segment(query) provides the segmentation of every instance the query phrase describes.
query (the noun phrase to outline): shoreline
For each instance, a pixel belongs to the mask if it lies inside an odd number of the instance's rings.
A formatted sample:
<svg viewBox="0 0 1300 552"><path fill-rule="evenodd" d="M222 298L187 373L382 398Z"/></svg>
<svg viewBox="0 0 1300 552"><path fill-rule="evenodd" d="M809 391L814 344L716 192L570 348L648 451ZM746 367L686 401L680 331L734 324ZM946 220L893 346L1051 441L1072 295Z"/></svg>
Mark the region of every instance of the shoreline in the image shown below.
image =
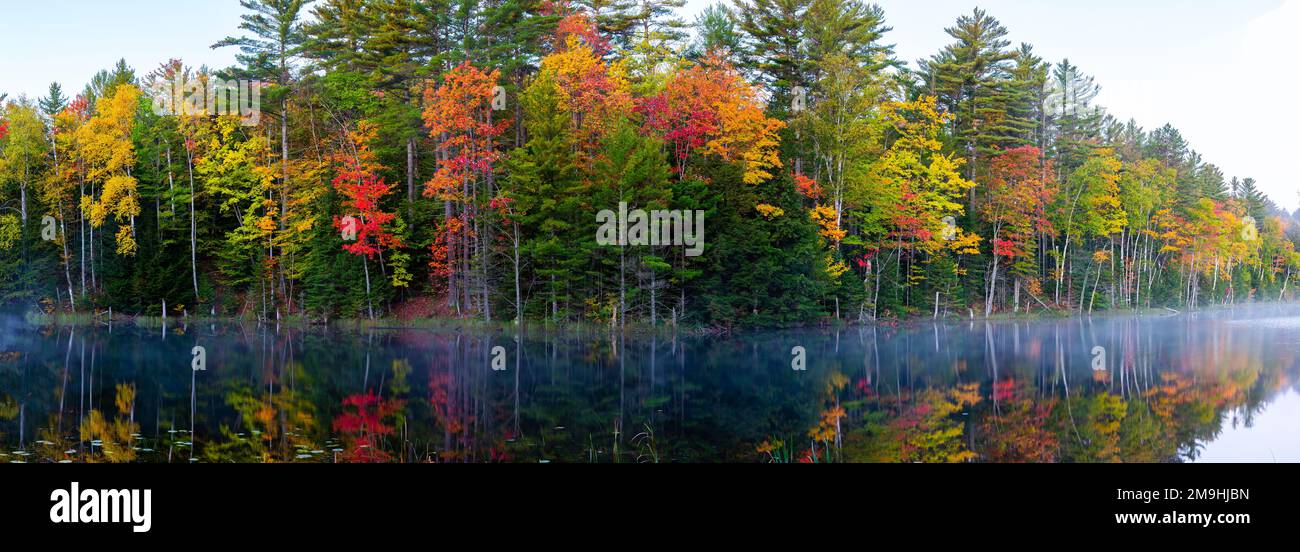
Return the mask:
<svg viewBox="0 0 1300 552"><path fill-rule="evenodd" d="M1079 314L1076 310L1037 311L1026 313L996 313L988 317L979 316L934 318L923 316L862 321L826 320L786 326L734 326L728 327L662 324L655 326L642 322L630 323L617 330L604 323L525 321L521 330L513 321L486 321L479 319L438 317L405 319L389 318L367 319L363 318L313 319L294 316L272 321L223 316L162 317L114 313L110 323L107 311L94 313L42 313L28 312L21 315L24 321L33 326L107 326L121 324L142 328L159 328L181 324L263 325L305 329L356 331L370 330L393 331L416 330L446 331L459 333L490 332L494 333L565 334L621 333L634 337L647 337L653 335L673 337L723 337L728 335L803 330L814 330L881 327L892 328L917 326L926 323L1031 322L1123 317L1167 317L1221 312L1244 308L1293 306L1300 303L1283 301L1208 306L1185 310L1162 307L1117 309Z"/></svg>

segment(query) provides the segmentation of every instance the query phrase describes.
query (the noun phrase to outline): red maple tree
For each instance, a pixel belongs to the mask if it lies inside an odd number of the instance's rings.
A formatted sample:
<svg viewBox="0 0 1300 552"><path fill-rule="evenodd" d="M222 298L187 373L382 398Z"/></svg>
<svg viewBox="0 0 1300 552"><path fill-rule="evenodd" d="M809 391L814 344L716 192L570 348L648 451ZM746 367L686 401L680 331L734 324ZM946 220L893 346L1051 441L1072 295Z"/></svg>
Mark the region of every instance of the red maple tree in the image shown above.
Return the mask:
<svg viewBox="0 0 1300 552"><path fill-rule="evenodd" d="M353 214L356 240L343 245L344 250L352 254L372 259L384 249L402 247L402 239L386 227L397 217L394 213L382 211L381 201L391 192L392 188L378 172L380 167L370 146L377 138L377 127L369 121L363 121L357 124L357 130L348 132L348 149L334 156L337 173L331 184L344 196L344 208ZM334 217L334 227L342 232L348 225L346 217Z"/></svg>

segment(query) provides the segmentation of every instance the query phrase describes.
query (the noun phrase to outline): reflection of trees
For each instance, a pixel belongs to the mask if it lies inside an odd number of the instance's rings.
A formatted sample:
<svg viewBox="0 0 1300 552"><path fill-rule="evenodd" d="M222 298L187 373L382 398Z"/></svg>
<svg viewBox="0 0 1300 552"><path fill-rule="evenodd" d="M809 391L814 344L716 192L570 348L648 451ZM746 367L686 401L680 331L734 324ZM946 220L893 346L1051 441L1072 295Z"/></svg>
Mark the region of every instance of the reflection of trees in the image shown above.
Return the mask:
<svg viewBox="0 0 1300 552"><path fill-rule="evenodd" d="M1055 432L1049 430L1048 424L1058 402L1056 397L1036 397L1027 383L1016 379L1005 379L993 384L994 403L979 425L980 447L987 461L1009 463L1032 462L1052 462L1057 460L1059 443Z"/></svg>
<svg viewBox="0 0 1300 552"><path fill-rule="evenodd" d="M204 459L210 462L270 462L298 460L300 450L314 450L319 429L314 415L315 407L295 389L283 388L275 393L259 388L241 386L226 392L225 403L237 413L235 424L222 423L219 427L220 438L203 447Z"/></svg>
<svg viewBox="0 0 1300 552"><path fill-rule="evenodd" d="M966 423L961 414L981 401L978 391L978 384L964 384L945 390L931 388L894 394L879 395L867 393L862 404L867 406L862 425L854 428L846 442L844 459L854 462L963 462L976 458L966 443Z"/></svg>
<svg viewBox="0 0 1300 552"><path fill-rule="evenodd" d="M386 449L384 439L395 433L395 425L390 422L404 409L402 401L394 399L384 399L373 393L351 395L343 400L343 412L333 420L333 428L343 439L345 450L342 459L349 462L361 462L366 463L391 461L393 457Z"/></svg>
<svg viewBox="0 0 1300 552"><path fill-rule="evenodd" d="M613 337L606 332L526 335L417 331L358 333L203 326L160 340L153 332L134 334L130 329L24 332L4 336L0 348L18 351L0 362L0 436L10 451L27 449L40 461L187 461L192 442L195 459L210 462L438 461L443 462L831 461L912 462L1162 462L1189 460L1231 424L1248 424L1299 371L1291 352L1269 331L1245 331L1212 321L1194 324L1183 319L1125 318L1022 323L945 325L764 334L720 340ZM199 339L209 347L209 370L196 376L188 369L189 349ZM790 341L808 349L809 371L793 372L789 365ZM491 350L506 347L510 361L506 372L491 371ZM1107 371L1092 372L1090 352L1099 345L1107 350ZM194 381L194 435L189 434L191 377Z"/></svg>
<svg viewBox="0 0 1300 552"><path fill-rule="evenodd" d="M907 344L903 352L885 360L885 375L892 360L895 378L878 378L863 402L867 407L844 420L850 428L849 458L866 461L961 461L971 459L996 462L1163 462L1196 459L1205 443L1218 437L1228 416L1247 424L1290 379L1281 370L1294 364L1288 353L1268 347L1268 337L1256 332L1235 331L1223 324L1208 323L1184 334L1178 343L1160 342L1155 322L1138 319L1095 326L1076 321L1057 323L1057 330L1022 334L1019 325L972 325L969 332L951 331L947 339L961 359L936 346L929 364L957 366L956 370L912 373L917 347ZM960 400L938 398L968 388L960 368L982 338L986 372L975 396L970 415L974 423L959 427L951 416ZM1106 372L1092 372L1088 355L1099 342L1113 355ZM969 452L950 443L972 443ZM1041 356L1041 351L1058 351L1054 358ZM890 339L892 346L906 340Z"/></svg>
<svg viewBox="0 0 1300 552"><path fill-rule="evenodd" d="M102 459L112 463L131 462L137 458L133 439L141 427L134 420L135 386L120 383L115 386L116 392L115 403L118 415L109 421L99 409L92 409L87 417L80 425L80 440L91 443L90 453L85 457L88 462Z"/></svg>

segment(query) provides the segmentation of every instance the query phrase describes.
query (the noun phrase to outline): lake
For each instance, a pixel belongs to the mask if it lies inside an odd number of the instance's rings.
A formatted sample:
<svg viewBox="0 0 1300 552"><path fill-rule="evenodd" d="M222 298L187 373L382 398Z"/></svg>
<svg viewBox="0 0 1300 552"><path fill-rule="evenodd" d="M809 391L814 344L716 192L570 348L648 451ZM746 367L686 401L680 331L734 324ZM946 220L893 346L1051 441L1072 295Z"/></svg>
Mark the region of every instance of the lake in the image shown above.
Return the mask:
<svg viewBox="0 0 1300 552"><path fill-rule="evenodd" d="M359 331L228 324L171 324L166 328L33 326L16 317L0 318L0 462L630 462L1283 462L1300 460L1300 363L1300 306L1280 305L1180 314L1013 321L915 322L892 326L748 333L725 337L622 337L595 330L509 334L417 329Z"/></svg>

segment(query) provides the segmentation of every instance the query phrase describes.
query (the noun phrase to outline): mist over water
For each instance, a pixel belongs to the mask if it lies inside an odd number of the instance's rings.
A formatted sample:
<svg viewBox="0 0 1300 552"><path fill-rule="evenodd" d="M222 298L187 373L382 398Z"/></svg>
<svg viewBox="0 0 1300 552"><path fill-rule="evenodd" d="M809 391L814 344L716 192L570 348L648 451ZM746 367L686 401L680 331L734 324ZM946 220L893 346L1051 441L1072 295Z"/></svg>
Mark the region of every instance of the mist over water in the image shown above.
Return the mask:
<svg viewBox="0 0 1300 552"><path fill-rule="evenodd" d="M717 339L693 337L622 337L603 332L460 333L442 330L379 330L367 332L240 325L40 327L13 316L0 316L0 461L51 462L541 462L942 462L946 461L1051 462L1296 461L1300 398L1295 388L1300 348L1300 306L1282 305L1180 314L1018 321L940 323L752 333ZM206 349L206 370L192 370L193 347ZM805 352L806 371L792 368L796 346Z"/></svg>

